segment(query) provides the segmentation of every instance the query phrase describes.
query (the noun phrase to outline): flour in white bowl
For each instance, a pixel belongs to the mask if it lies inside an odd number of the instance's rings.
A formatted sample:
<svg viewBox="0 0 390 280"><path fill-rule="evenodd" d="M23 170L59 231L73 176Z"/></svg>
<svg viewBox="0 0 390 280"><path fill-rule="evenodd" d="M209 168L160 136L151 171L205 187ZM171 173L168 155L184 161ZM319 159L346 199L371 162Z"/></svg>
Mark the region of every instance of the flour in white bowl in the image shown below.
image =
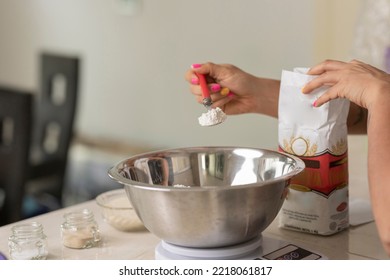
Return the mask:
<svg viewBox="0 0 390 280"><path fill-rule="evenodd" d="M190 188L190 186L188 186L180 184L177 184L173 185L173 187L178 188Z"/></svg>
<svg viewBox="0 0 390 280"><path fill-rule="evenodd" d="M198 119L200 125L203 126L210 126L215 125L221 123L225 121L227 117L225 113L218 107L217 108L213 108L202 114Z"/></svg>

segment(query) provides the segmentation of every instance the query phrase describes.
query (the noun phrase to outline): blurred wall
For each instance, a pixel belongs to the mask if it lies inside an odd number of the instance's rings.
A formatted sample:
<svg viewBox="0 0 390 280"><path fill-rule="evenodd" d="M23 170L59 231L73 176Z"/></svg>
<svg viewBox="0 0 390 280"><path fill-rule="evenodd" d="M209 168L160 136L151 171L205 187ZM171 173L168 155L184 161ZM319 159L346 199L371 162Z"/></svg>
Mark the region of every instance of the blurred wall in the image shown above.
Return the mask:
<svg viewBox="0 0 390 280"><path fill-rule="evenodd" d="M194 100L183 77L190 64L211 61L218 63L232 63L253 74L278 79L282 69L290 69L296 66L310 66L325 58L350 59L350 48L352 44L355 23L362 0L294 0L261 0L255 1L243 0L166 0L160 1L148 0L0 0L0 84L39 91L37 55L42 51L47 51L80 56L82 60L80 96L76 122L77 133L92 139L116 141L130 145L157 148L202 145L233 145L254 146L274 149L277 145L277 121L266 116L250 115L229 117L223 125L210 128L199 127L197 118L206 110Z"/></svg>

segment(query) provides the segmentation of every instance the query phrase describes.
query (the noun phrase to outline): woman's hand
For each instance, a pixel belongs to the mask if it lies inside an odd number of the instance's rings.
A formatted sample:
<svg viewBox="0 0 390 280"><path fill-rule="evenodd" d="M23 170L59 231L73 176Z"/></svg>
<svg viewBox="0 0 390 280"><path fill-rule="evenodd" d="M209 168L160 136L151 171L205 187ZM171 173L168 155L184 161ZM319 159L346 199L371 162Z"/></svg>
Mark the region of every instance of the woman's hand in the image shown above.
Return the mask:
<svg viewBox="0 0 390 280"><path fill-rule="evenodd" d="M277 81L259 78L247 73L235 66L228 64L216 64L208 62L204 64L193 64L191 69L186 72L185 78L190 84L190 90L195 96L198 103L202 103L202 94L198 78L195 73L204 74L207 78L208 83L210 90L213 103L212 107L220 107L225 113L230 115L248 113L261 113L277 117L277 108L278 92L280 83ZM266 99L272 94L271 104ZM230 91L227 95L226 91ZM272 104L277 105L272 107Z"/></svg>
<svg viewBox="0 0 390 280"><path fill-rule="evenodd" d="M302 90L303 93L310 93L315 89L325 85L330 86L329 90L323 95L317 99L314 105L317 107L333 99L340 98L346 98L357 105L369 110L377 104L383 102L383 98L390 101L390 75L372 66L356 60L354 60L348 63L334 60L327 60L309 69L308 75L320 75L305 86Z"/></svg>
<svg viewBox="0 0 390 280"><path fill-rule="evenodd" d="M386 251L390 256L390 222L388 215L390 208L390 175L389 171L390 165L390 153L387 148L390 146L390 128L389 124L390 114L390 75L374 67L355 60L347 63L332 60L328 60L310 69L308 74L319 75L319 76L307 84L302 91L308 93L321 86L326 85L330 86L329 90L317 100L315 106L319 106L335 98L346 98L357 105L368 110L368 125L367 129L368 139L368 172L370 193L373 211L378 230L379 235Z"/></svg>

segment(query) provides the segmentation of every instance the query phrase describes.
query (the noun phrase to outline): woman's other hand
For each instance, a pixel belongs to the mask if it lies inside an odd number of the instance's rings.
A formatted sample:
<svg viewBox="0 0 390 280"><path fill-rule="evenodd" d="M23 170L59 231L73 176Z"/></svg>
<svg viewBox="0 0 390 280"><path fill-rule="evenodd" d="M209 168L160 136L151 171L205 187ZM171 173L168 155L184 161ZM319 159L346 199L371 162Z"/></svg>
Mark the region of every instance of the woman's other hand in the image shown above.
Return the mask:
<svg viewBox="0 0 390 280"><path fill-rule="evenodd" d="M330 86L329 90L315 101L314 105L317 107L333 99L340 98L346 98L357 105L370 110L370 109L385 100L390 101L390 75L372 66L356 60L349 62L344 62L333 60L327 60L309 69L308 75L318 75L318 77L309 82L302 90L303 93L310 93L315 89L325 85Z"/></svg>

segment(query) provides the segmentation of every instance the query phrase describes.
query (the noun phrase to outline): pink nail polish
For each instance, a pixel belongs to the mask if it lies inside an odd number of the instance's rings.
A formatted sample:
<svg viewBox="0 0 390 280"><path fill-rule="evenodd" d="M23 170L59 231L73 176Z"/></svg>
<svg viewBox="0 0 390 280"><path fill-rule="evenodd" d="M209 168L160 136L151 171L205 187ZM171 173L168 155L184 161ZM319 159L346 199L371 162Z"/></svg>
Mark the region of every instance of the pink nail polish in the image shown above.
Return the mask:
<svg viewBox="0 0 390 280"><path fill-rule="evenodd" d="M194 69L199 68L203 65L201 64L192 64L191 67L192 68Z"/></svg>
<svg viewBox="0 0 390 280"><path fill-rule="evenodd" d="M317 101L315 100L312 105L314 106L312 107L317 107Z"/></svg>
<svg viewBox="0 0 390 280"><path fill-rule="evenodd" d="M191 84L196 85L199 83L198 79L196 78L192 78L191 80Z"/></svg>
<svg viewBox="0 0 390 280"><path fill-rule="evenodd" d="M211 90L214 92L218 92L221 88L222 87L218 84L214 84L211 86Z"/></svg>
<svg viewBox="0 0 390 280"><path fill-rule="evenodd" d="M231 98L234 97L234 93L232 92L230 92L226 95Z"/></svg>

